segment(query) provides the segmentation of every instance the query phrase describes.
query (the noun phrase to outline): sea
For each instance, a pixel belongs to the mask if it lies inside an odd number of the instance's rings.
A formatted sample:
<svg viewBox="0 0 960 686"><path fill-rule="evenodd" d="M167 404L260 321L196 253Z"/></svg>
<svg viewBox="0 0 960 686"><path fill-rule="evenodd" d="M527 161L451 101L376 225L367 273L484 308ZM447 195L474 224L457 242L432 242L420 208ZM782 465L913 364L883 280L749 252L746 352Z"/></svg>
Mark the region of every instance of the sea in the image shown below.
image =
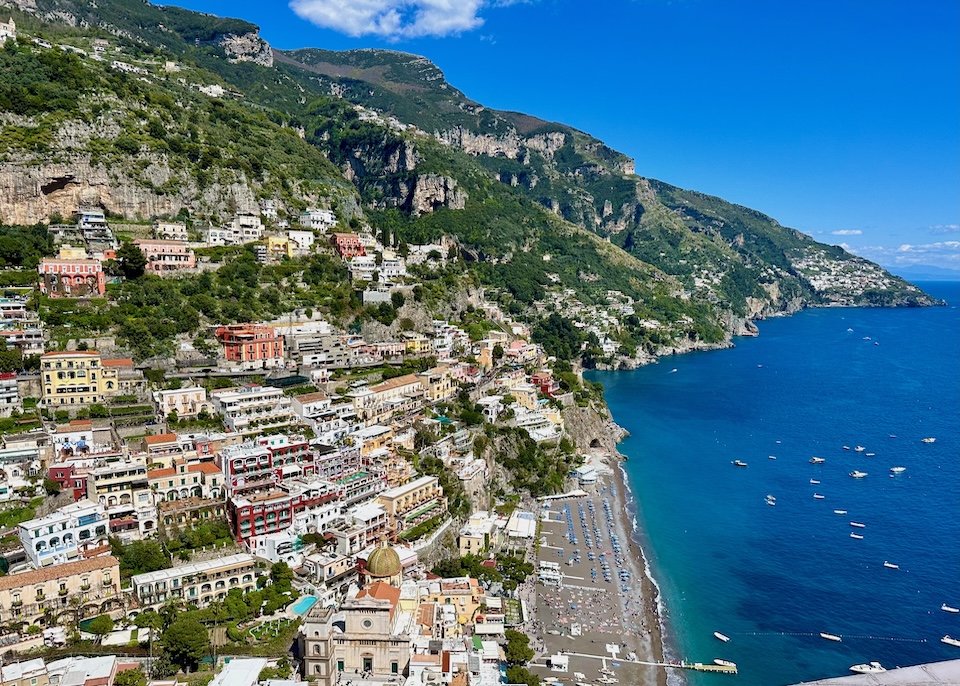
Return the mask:
<svg viewBox="0 0 960 686"><path fill-rule="evenodd" d="M634 371L588 372L586 378L602 383L614 420L631 433L620 446L631 496L628 508L635 517L635 537L644 550L661 593L669 657L693 662L721 658L738 663L738 677L686 672L692 686L735 683L741 686L777 686L849 674L851 665L878 660L886 668L960 658L960 649L940 642L944 634L960 638L960 615L941 610L941 605L960 606L960 282L920 283L927 292L948 302L946 308L817 308L759 322L758 338L737 338L733 349L673 356ZM712 635L716 630L730 638L725 644ZM836 635L841 641L823 639L820 632Z"/></svg>

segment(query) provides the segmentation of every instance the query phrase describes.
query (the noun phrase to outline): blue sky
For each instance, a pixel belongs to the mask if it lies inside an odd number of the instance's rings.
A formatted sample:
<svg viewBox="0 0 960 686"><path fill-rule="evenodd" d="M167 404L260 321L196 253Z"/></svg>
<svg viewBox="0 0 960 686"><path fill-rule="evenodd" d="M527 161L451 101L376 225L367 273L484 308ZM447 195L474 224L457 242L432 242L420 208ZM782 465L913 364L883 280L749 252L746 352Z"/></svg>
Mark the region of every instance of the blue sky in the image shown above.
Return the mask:
<svg viewBox="0 0 960 686"><path fill-rule="evenodd" d="M582 129L636 159L639 174L718 196L764 212L823 241L837 243L893 269L920 264L960 269L960 3L950 1L812 0L801 3L742 0L292 0L289 5L281 0L183 0L182 7L243 18L261 25L261 35L276 48L320 47L328 49L379 47L426 55L466 96L493 108L521 111Z"/></svg>

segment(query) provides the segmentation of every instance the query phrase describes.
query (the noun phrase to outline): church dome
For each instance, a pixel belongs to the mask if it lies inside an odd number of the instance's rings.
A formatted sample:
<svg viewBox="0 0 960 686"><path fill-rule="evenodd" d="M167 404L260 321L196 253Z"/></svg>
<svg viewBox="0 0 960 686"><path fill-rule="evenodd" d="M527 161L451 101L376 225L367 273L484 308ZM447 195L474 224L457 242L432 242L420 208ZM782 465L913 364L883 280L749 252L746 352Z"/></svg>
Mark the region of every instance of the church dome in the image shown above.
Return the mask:
<svg viewBox="0 0 960 686"><path fill-rule="evenodd" d="M378 547L371 552L366 562L366 572L368 576L376 578L387 578L400 575L402 568L401 562L398 553L384 542Z"/></svg>

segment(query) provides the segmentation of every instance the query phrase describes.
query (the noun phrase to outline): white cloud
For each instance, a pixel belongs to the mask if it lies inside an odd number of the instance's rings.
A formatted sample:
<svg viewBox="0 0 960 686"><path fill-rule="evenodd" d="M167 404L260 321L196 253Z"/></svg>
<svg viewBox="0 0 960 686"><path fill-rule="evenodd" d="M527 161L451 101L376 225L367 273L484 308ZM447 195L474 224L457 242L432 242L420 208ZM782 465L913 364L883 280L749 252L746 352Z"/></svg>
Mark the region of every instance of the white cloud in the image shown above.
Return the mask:
<svg viewBox="0 0 960 686"><path fill-rule="evenodd" d="M856 229L847 229L845 230L841 230L831 231L832 235L845 236L858 235L862 235L862 230Z"/></svg>
<svg viewBox="0 0 960 686"><path fill-rule="evenodd" d="M869 259L889 268L898 266L929 265L955 269L960 268L960 241L941 241L925 244L902 244L898 247L884 246L864 246L854 247L843 245L845 249L862 257Z"/></svg>
<svg viewBox="0 0 960 686"><path fill-rule="evenodd" d="M960 232L960 224L942 224L938 225L933 225L928 227L931 233L938 234L953 233Z"/></svg>
<svg viewBox="0 0 960 686"><path fill-rule="evenodd" d="M514 3L492 0L290 0L290 7L299 16L320 27L334 30L354 37L372 35L391 40L407 39L428 36L440 37L476 29L484 23L479 13L486 6L502 6Z"/></svg>

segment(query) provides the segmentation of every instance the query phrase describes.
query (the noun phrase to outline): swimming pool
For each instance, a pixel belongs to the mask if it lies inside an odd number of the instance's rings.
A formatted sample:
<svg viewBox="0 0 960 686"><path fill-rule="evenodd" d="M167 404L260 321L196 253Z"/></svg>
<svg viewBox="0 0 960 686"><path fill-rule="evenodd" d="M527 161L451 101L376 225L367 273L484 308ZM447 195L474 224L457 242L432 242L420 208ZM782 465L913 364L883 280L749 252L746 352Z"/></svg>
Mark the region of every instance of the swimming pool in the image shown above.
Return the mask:
<svg viewBox="0 0 960 686"><path fill-rule="evenodd" d="M313 605L317 602L318 598L317 597L308 595L300 598L296 601L292 607L292 609L296 614L301 616L307 613Z"/></svg>

